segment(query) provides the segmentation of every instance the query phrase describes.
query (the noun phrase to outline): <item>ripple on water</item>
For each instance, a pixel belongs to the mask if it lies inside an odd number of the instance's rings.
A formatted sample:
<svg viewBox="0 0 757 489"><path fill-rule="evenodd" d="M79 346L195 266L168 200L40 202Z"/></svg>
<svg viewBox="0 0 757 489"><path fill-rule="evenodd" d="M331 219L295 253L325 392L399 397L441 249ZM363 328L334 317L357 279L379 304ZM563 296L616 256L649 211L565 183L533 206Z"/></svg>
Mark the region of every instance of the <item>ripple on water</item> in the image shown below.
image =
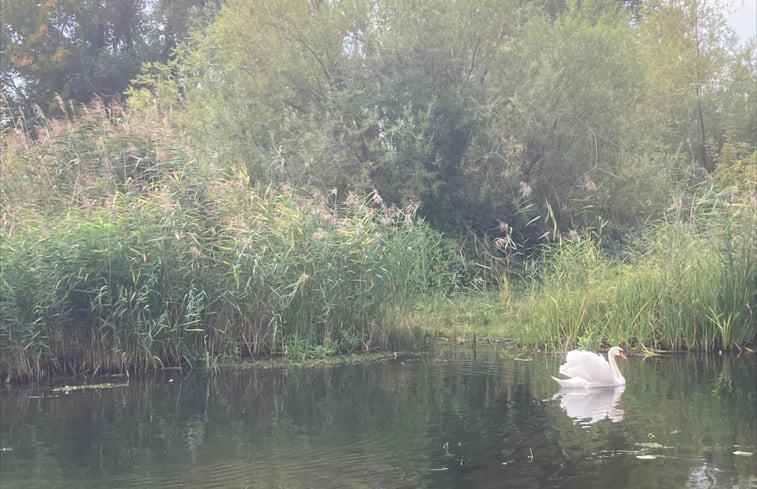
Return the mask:
<svg viewBox="0 0 757 489"><path fill-rule="evenodd" d="M474 487L579 488L599 486L661 488L676 487L755 487L757 431L753 359L674 356L648 360L634 358L621 366L628 383L622 394L562 401L551 375L557 371L561 355L516 352L469 346L447 348L426 358L382 364L226 373L215 376L193 374L172 383L160 378L131 381L129 388L98 392L74 392L59 398L44 398L44 393L9 389L0 393L0 446L14 448L0 453L0 487L5 488L230 488L423 488L446 489Z"/></svg>

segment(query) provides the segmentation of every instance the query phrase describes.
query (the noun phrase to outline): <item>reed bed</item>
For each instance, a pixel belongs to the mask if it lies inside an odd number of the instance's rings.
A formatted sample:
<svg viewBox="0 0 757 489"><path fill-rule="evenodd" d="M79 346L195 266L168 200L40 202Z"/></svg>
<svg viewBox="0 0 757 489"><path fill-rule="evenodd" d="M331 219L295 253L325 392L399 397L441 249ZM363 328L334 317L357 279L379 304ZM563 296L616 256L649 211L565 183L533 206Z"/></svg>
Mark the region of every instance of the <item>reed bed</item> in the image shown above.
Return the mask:
<svg viewBox="0 0 757 489"><path fill-rule="evenodd" d="M619 344L643 350L725 350L754 349L757 339L757 211L753 198L738 199L708 190L691 199L688 210L672 209L665 219L653 226L635 243L625 248L622 255L608 256L596 236L583 237L575 236L544 246L539 256L523 264L515 280L505 279L497 294L462 289L456 294L425 297L408 311L404 320L422 330L457 342L474 340L505 340L528 348L593 349Z"/></svg>
<svg viewBox="0 0 757 489"><path fill-rule="evenodd" d="M407 327L403 332L384 322L385 314L429 288L442 268L438 234L397 209L394 219L361 201L351 210L329 211L277 191L265 197L249 197L242 214L229 215L226 221L182 210L166 212L160 200L119 198L110 209L38 221L0 236L1 281L0 328L2 375L11 378L40 376L47 372L73 373L136 370L198 362L211 366L218 358L265 355L306 356L409 347L417 337ZM299 205L313 205L312 213L304 212Z"/></svg>
<svg viewBox="0 0 757 489"><path fill-rule="evenodd" d="M295 189L284 183L266 188L253 187L243 165L226 164L221 168L196 161L180 144L181 137L152 106L130 111L94 106L82 112L77 121L50 121L35 142L21 133L3 133L0 161L2 210L0 232L0 380L34 379L53 374L92 374L110 372L142 372L157 368L200 364L208 368L253 356L322 357L336 353L422 348L429 334L447 329L456 340L509 338L526 345L591 348L618 343L638 348L708 350L741 348L757 341L757 215L754 198L699 192L687 204L674 206L666 219L646 232L621 261L606 257L596 239L573 238L546 246L536 261L519 261L517 274L492 251L493 266L473 263L458 252L459 245L416 218L417 205L411 202L401 208L386 205L376 191L364 197L344 192ZM473 269L520 278L504 280L497 303Z"/></svg>
<svg viewBox="0 0 757 489"><path fill-rule="evenodd" d="M418 347L423 338L416 330L395 325L389 319L418 295L448 279L441 235L417 219L412 202L403 208L384 205L377 192L365 197L307 192L288 187L253 188L243 170L222 170L201 165L172 144L156 123L147 128L124 112L117 116L96 108L82 116L84 121L51 129L49 138L34 142L4 138L3 226L0 230L0 376L6 380L38 378L46 375L143 371L163 367L200 364L209 367L248 356L318 357L334 353Z"/></svg>
<svg viewBox="0 0 757 489"><path fill-rule="evenodd" d="M517 306L522 327L518 331L521 341L563 348L578 346L588 348L611 344L623 344L640 348L675 350L722 350L737 349L757 341L757 219L754 206L729 201L722 196L709 194L696 199L686 215L673 215L650 231L622 264L602 256L598 245L590 239L579 239L552 246L536 269L531 289Z"/></svg>

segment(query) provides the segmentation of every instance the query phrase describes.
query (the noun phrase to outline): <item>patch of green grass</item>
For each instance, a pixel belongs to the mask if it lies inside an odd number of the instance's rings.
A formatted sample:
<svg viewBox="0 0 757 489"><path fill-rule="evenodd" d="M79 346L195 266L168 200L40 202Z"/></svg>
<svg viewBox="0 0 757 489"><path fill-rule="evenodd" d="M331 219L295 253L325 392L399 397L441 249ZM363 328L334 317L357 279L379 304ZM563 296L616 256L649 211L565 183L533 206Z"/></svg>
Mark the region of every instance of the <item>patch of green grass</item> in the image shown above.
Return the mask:
<svg viewBox="0 0 757 489"><path fill-rule="evenodd" d="M683 218L672 218L653 228L621 262L604 256L598 244L590 239L575 239L551 245L532 266L523 283L505 285L498 296L489 293L471 292L446 298L432 295L422 298L406 316L405 321L434 335L457 341L476 339L514 340L522 345L536 345L562 349L578 347L591 349L617 344L646 349L685 350L730 350L752 345L757 341L757 217L753 207L724 200L720 195L706 195L693 204L691 213Z"/></svg>
<svg viewBox="0 0 757 489"><path fill-rule="evenodd" d="M512 304L502 301L500 296L495 292L468 291L454 294L448 297L436 294L421 297L404 315L403 321L431 336L443 338L454 341L472 341L474 334L477 340L488 338L495 339L510 339L518 336L518 322Z"/></svg>
<svg viewBox="0 0 757 489"><path fill-rule="evenodd" d="M237 362L232 366L235 368L250 369L255 368L265 369L278 368L291 368L321 366L354 365L356 364L381 363L389 361L399 357L393 352L376 352L372 353L356 353L350 354L332 355L321 357L296 359L289 357L280 356L246 359Z"/></svg>

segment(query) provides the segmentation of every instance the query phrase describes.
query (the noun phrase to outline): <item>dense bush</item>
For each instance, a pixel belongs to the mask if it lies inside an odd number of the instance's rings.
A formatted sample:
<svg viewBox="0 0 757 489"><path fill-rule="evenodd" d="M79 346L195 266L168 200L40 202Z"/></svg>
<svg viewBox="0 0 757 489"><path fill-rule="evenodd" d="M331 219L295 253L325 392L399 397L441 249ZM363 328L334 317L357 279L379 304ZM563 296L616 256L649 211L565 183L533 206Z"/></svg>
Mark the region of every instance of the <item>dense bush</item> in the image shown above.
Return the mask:
<svg viewBox="0 0 757 489"><path fill-rule="evenodd" d="M153 66L136 85L183 122L195 152L220 167L244 164L253 182L283 182L362 194L377 189L388 203L420 202L419 214L438 229L458 237L470 231L498 238L499 222L514 228L513 236L533 243L556 238L554 233L606 228L605 240L623 242L650 219L658 219L691 178L704 182L735 144L754 152L757 122L753 114L755 77L753 44L738 45L723 26L720 12L701 2L647 1L633 12L622 3L597 1L550 3L489 0L470 3L441 0L428 4L405 0L367 2L229 1L206 31L184 44L168 66ZM519 203L527 197L536 214L523 215ZM551 213L552 223L534 219Z"/></svg>

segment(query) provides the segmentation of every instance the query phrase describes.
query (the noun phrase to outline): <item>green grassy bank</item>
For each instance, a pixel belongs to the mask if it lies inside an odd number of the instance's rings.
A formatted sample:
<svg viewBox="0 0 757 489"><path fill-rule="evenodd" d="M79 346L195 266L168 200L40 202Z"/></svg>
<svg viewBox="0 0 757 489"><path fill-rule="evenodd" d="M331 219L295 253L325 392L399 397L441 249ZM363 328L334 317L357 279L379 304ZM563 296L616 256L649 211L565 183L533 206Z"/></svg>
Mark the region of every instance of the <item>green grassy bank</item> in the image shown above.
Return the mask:
<svg viewBox="0 0 757 489"><path fill-rule="evenodd" d="M757 222L753 206L730 203L715 195L708 195L693 203L692 213L685 216L671 216L671 220L659 224L629 249L623 259L608 259L593 240L579 239L549 245L541 259L533 263L525 280L505 283L498 293L469 295L463 294L449 298L436 298L422 303L410 315L408 321L428 331L456 341L468 341L474 338L495 340L510 339L524 345L563 349L576 347L593 348L616 344L642 349L679 350L723 350L753 348L757 339Z"/></svg>
<svg viewBox="0 0 757 489"><path fill-rule="evenodd" d="M455 287L456 277L447 272L453 264L440 235L399 210L379 211L360 200L338 214L278 191L264 198L248 195L226 220L175 209L167 213L163 201L117 199L111 208L31 223L0 236L2 376L7 379L37 378L44 375L146 370L182 364L208 366L233 363L247 357L316 358L336 353L425 349L429 338L513 340L523 345L556 348L595 348L614 343L642 349L700 350L753 348L757 297L757 245L753 215L728 209L730 217L701 217L695 226L681 222L665 224L638 245L644 250L620 262L603 257L592 240L576 240L555 245L530 267L528 279L503 285L499 291L446 293Z"/></svg>
<svg viewBox="0 0 757 489"><path fill-rule="evenodd" d="M363 197L338 189L328 194L281 185L264 188L252 185L243 165L230 164L222 169L200 163L176 143L182 139L153 112L137 115L90 110L76 122L51 122L44 137L33 142L22 134L4 134L0 186L3 207L0 231L0 378L7 380L38 379L47 376L148 370L178 365L211 367L231 364L250 357L318 358L341 353L424 349L434 337L510 339L522 344L562 348L620 343L631 347L698 350L752 347L756 339L757 277L757 220L753 193L738 196L698 191L612 259L604 254L596 237L553 241L528 259L491 247L485 266L462 251L461 245L417 219L413 202L401 208L385 204L376 192ZM484 269L493 284L486 289L472 271Z"/></svg>

